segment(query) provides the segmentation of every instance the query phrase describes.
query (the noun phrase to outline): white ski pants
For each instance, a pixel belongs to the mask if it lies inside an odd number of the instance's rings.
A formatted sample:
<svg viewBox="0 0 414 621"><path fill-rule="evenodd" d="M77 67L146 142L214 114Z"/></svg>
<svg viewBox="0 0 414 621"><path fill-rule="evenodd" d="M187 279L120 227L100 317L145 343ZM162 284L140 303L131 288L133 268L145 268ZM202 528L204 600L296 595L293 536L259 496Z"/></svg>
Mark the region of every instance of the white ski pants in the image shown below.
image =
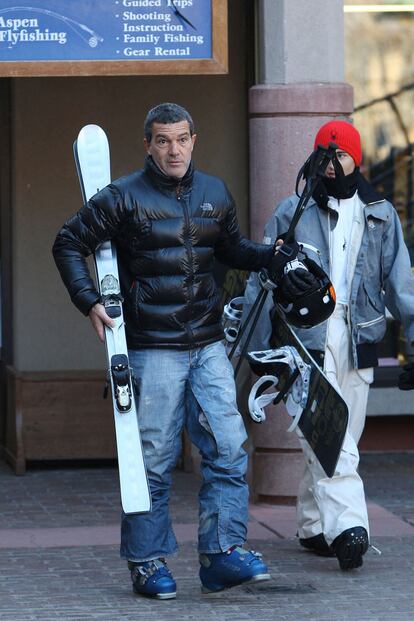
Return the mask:
<svg viewBox="0 0 414 621"><path fill-rule="evenodd" d="M349 330L346 320L346 307L338 304L328 323L327 339L324 368L328 378L345 400L349 410L349 420L348 427L334 476L328 479L307 443L299 432L299 437L305 459L305 470L299 489L297 506L298 533L300 538L307 538L323 533L329 545L343 531L354 526L363 526L369 533L368 518L363 484L358 472L359 455L357 446L364 427L369 386L373 378L373 368L359 370L353 369L351 363L351 346Z"/></svg>

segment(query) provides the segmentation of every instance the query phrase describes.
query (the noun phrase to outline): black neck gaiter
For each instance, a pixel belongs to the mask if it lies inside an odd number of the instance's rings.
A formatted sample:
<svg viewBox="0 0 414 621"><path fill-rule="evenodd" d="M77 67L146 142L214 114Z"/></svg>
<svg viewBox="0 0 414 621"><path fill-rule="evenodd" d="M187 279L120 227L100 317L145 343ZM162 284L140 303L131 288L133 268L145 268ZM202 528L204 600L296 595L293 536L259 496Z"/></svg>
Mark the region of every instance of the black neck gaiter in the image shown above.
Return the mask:
<svg viewBox="0 0 414 621"><path fill-rule="evenodd" d="M355 193L357 189L360 172L357 166L352 173L348 175L340 175L336 174L335 178L324 177L322 181L328 195L338 199L344 199L351 198Z"/></svg>

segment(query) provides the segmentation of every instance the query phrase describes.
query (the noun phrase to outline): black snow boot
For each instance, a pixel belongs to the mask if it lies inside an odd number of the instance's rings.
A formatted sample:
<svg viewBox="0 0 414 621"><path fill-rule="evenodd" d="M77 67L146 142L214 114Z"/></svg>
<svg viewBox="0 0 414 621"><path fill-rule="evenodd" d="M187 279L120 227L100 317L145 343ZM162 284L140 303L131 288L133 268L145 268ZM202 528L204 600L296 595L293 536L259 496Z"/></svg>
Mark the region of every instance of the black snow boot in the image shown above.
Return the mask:
<svg viewBox="0 0 414 621"><path fill-rule="evenodd" d="M369 546L369 541L368 534L365 528L360 526L357 526L344 531L332 542L332 548L338 560L341 570L347 570L357 568L363 565L363 556L366 552Z"/></svg>
<svg viewBox="0 0 414 621"><path fill-rule="evenodd" d="M304 538L299 538L299 542L301 546L314 553L320 556L334 556L334 553L332 549L326 541L325 536L321 533L312 537Z"/></svg>

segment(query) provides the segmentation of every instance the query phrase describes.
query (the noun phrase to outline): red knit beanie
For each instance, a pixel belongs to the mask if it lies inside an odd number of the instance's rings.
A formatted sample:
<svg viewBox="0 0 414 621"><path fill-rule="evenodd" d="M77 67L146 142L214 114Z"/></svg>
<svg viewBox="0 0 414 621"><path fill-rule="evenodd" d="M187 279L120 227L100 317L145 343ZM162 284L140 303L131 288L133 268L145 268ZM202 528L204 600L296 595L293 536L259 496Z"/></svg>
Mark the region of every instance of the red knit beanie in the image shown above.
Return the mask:
<svg viewBox="0 0 414 621"><path fill-rule="evenodd" d="M318 131L315 138L314 146L315 150L319 144L324 147L328 147L330 142L334 143L341 149L351 155L357 167L361 164L362 158L361 141L360 134L352 124L346 121L334 120L323 125Z"/></svg>

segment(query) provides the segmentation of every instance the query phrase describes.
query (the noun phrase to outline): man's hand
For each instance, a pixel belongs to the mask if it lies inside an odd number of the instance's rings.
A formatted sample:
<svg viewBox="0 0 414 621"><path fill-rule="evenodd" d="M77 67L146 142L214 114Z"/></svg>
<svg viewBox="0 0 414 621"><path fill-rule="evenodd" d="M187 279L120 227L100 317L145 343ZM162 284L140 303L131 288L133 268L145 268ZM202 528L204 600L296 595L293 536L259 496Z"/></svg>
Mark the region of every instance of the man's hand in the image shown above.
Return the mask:
<svg viewBox="0 0 414 621"><path fill-rule="evenodd" d="M104 342L104 326L113 327L115 323L113 319L108 316L103 305L99 303L97 303L90 309L89 313L89 317L93 327L101 341Z"/></svg>
<svg viewBox="0 0 414 621"><path fill-rule="evenodd" d="M268 271L270 279L276 284L279 284L283 276L286 264L294 260L298 254L299 246L297 242L293 241L288 244L284 243L282 239L278 239L274 245L274 254L268 266Z"/></svg>
<svg viewBox="0 0 414 621"><path fill-rule="evenodd" d="M414 389L414 362L411 362L403 366L403 372L399 375L398 382L398 388L401 390L409 390Z"/></svg>

